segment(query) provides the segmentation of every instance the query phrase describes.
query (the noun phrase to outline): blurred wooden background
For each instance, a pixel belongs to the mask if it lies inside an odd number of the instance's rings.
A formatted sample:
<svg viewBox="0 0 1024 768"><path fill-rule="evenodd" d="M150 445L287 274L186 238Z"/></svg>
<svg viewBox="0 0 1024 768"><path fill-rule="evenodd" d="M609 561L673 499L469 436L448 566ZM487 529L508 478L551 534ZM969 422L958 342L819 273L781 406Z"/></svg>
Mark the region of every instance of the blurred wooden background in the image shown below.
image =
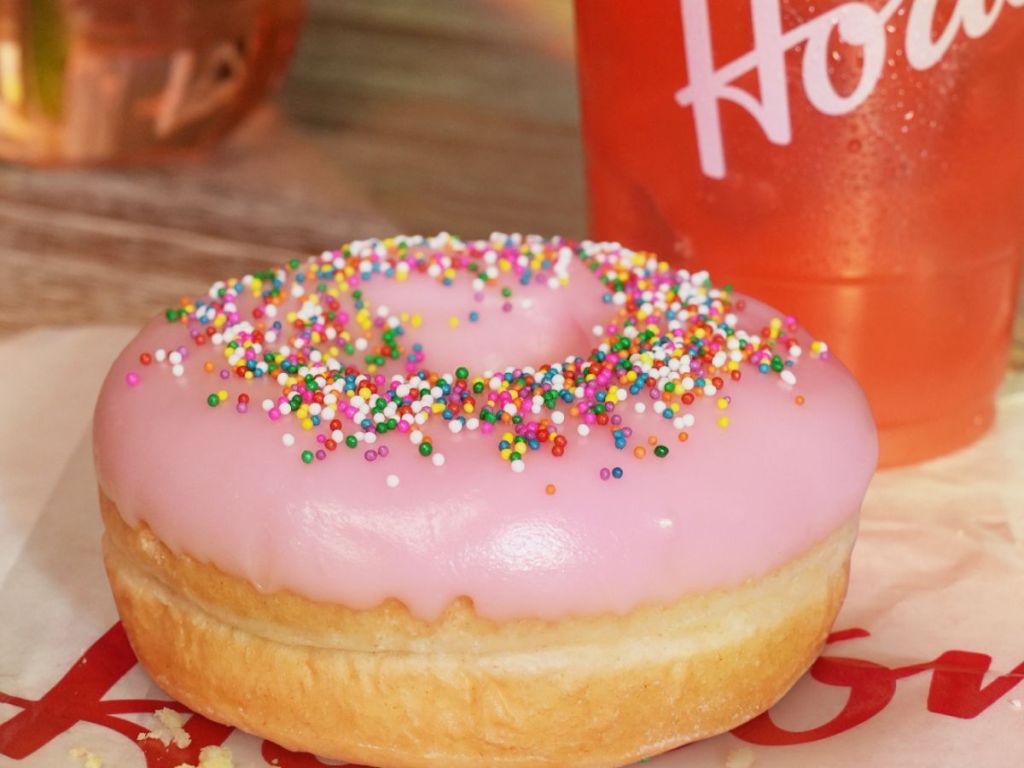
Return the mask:
<svg viewBox="0 0 1024 768"><path fill-rule="evenodd" d="M584 235L583 182L573 53L571 0L310 0L310 17L290 74L274 101L246 124L241 133L205 163L150 170L37 172L13 167L0 167L0 333L43 325L141 322L179 296L200 291L212 280L332 246L354 237L448 230L466 237L483 236L494 230ZM1024 315L1017 320L1014 366L1024 368Z"/></svg>
<svg viewBox="0 0 1024 768"><path fill-rule="evenodd" d="M0 333L33 326L90 323L140 323L180 296L202 291L209 282L362 237L447 230L470 238L498 230L583 235L583 186L572 48L571 0L342 0L310 0L309 18L290 73L274 102L250 120L236 137L205 162L151 170L43 172L0 166Z"/></svg>

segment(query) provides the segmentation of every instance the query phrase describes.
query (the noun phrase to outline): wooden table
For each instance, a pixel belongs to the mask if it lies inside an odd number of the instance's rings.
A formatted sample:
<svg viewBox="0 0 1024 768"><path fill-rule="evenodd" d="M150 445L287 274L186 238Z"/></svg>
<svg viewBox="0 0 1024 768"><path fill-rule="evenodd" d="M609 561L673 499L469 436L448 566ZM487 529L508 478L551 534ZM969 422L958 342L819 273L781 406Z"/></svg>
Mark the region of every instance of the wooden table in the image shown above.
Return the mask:
<svg viewBox="0 0 1024 768"><path fill-rule="evenodd" d="M570 0L310 0L310 18L291 73L275 102L256 115L232 141L207 162L152 170L43 172L11 167L0 169L0 333L39 326L93 323L140 323L181 295L195 293L226 273L240 274L357 237L447 229L469 238L498 230L582 236L585 229ZM1024 369L1024 314L1018 316L1013 364Z"/></svg>

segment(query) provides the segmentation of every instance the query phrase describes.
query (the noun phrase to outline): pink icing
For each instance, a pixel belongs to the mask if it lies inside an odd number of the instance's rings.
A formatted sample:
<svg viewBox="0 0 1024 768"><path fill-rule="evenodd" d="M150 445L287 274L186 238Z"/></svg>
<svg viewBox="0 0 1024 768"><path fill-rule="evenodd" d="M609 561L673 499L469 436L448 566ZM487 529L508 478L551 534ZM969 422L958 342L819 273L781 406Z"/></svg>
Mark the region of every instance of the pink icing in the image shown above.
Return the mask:
<svg viewBox="0 0 1024 768"><path fill-rule="evenodd" d="M447 458L440 468L425 460L403 439L388 440L389 456L367 463L362 450L339 449L325 462L307 466L297 459L298 451L319 447L297 424L267 420L258 403L280 393L272 382L249 382L250 410L240 415L233 406L239 386L201 368L206 360L223 365L222 350L188 345L184 376L172 377L167 363L140 366L139 353L188 344L186 327L158 318L145 327L116 360L102 389L95 415L94 445L99 483L129 523L146 522L167 545L254 583L261 591L287 589L314 599L365 609L397 597L419 618L433 619L458 596L470 596L480 614L497 620L616 612L759 576L791 559L856 515L876 463L876 434L864 395L848 371L836 358L798 360L794 386L752 371L727 386L729 427L722 429L715 397L699 399L690 409L696 419L684 444L669 420L628 407L621 415L637 437L626 451L616 450L605 431L574 441L561 459L540 450L519 475L497 457L495 434L433 432L435 448ZM423 321L414 338L426 347L429 365L447 371L462 363L480 368L542 363L593 347L592 326L609 318L597 282L577 268L564 289L534 286L517 292L512 312L501 312L499 295L475 302L465 281L446 288L424 278L401 284L379 278L365 287L374 302L421 313ZM738 325L757 331L776 312L749 299ZM204 403L208 394L224 387L233 398L215 410ZM671 449L667 458L656 458L645 440L651 434ZM600 480L599 470L619 466L625 471L621 479ZM644 460L633 457L635 444L648 449ZM480 310L479 322L464 321L470 309ZM295 434L294 447L282 445L284 432ZM463 318L453 330L447 320L453 315ZM387 476L398 476L399 486L388 487Z"/></svg>

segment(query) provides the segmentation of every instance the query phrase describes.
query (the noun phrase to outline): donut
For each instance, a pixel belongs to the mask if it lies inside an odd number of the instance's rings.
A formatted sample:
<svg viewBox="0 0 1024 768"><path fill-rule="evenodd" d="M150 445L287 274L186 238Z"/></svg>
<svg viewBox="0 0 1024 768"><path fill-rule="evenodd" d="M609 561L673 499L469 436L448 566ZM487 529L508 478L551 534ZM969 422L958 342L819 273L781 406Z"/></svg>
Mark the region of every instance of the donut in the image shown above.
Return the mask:
<svg viewBox="0 0 1024 768"><path fill-rule="evenodd" d="M299 751L385 768L618 766L733 728L767 709L792 686L818 655L844 597L860 506L878 456L875 428L863 393L846 368L794 320L739 292L620 245L502 234L467 242L445 235L360 241L273 269L217 283L148 323L113 363L95 407L94 440L106 569L123 625L143 666L163 690L197 712Z"/></svg>

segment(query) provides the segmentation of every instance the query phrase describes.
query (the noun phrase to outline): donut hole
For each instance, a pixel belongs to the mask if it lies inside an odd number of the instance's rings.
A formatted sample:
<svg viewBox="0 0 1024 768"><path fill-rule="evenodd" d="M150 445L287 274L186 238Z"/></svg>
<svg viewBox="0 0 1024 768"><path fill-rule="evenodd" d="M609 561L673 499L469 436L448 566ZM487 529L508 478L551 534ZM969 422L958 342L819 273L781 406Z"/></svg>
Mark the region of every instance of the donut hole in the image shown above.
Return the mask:
<svg viewBox="0 0 1024 768"><path fill-rule="evenodd" d="M593 326L607 322L615 316L614 308L603 302L600 283L587 274L581 272L566 285L551 288L545 280L523 285L511 278L475 293L470 277L460 274L447 286L425 275L413 274L401 282L385 278L375 278L364 283L361 297L371 314L404 312L402 348L408 354L423 354L417 368L450 373L463 366L473 375L560 361L572 355L587 356L597 344ZM403 367L392 363L386 367L397 374Z"/></svg>

